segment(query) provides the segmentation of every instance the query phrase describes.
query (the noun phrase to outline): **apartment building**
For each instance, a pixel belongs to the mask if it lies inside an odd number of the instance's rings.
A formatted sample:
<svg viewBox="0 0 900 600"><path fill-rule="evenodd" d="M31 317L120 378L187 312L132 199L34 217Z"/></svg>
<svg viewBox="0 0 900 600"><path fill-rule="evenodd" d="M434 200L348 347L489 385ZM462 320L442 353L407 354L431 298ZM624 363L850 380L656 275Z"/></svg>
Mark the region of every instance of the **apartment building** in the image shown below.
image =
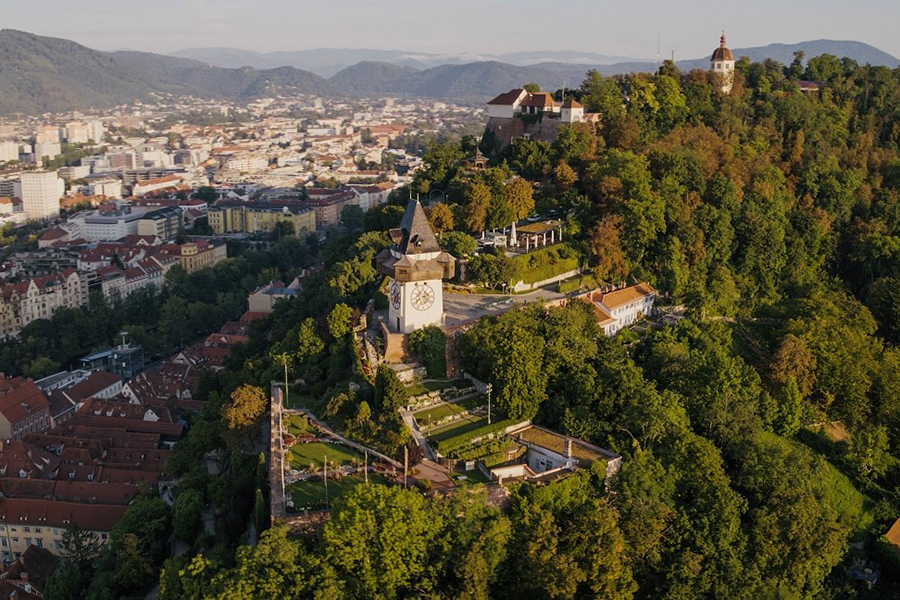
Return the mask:
<svg viewBox="0 0 900 600"><path fill-rule="evenodd" d="M57 274L25 280L19 283L3 285L0 295L0 339L11 339L17 337L23 328L34 320L48 318L59 308L76 308L87 303L87 283L75 269L67 269Z"/></svg>
<svg viewBox="0 0 900 600"><path fill-rule="evenodd" d="M190 273L205 268L210 267L227 257L227 250L225 244L215 244L205 241L199 241L181 245L180 250L179 262L186 272Z"/></svg>
<svg viewBox="0 0 900 600"><path fill-rule="evenodd" d="M277 205L261 202L249 203L237 201L222 201L209 208L207 212L209 225L215 233L220 234L235 232L241 232L253 234L272 232L278 222L288 222L293 224L296 235L301 236L315 232L316 226L316 217L313 210L295 205Z"/></svg>
<svg viewBox="0 0 900 600"><path fill-rule="evenodd" d="M63 180L59 178L55 172L35 171L37 172L23 172L20 177L23 206L28 221L40 220L58 217L60 208L60 198L65 194L65 185Z"/></svg>

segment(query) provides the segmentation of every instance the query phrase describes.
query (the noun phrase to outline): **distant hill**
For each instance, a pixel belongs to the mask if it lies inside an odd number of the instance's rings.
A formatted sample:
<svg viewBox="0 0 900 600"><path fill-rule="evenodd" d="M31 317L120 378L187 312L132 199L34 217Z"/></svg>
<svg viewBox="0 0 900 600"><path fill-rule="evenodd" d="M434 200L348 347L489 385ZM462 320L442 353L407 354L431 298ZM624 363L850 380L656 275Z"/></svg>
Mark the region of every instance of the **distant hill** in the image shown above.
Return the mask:
<svg viewBox="0 0 900 600"><path fill-rule="evenodd" d="M251 98L276 92L332 95L336 92L331 84L317 75L291 67L263 70L249 68L225 69L186 59L141 52L127 51L109 53L96 51L67 40L39 36L15 30L0 30L0 115L16 112L36 114L94 107L104 108L136 100L148 100L152 93L190 94L211 98Z"/></svg>
<svg viewBox="0 0 900 600"><path fill-rule="evenodd" d="M481 98L517 87L529 82L537 83L544 89L557 89L565 85L578 85L584 77L584 71L566 72L511 65L494 61L454 65L444 65L419 71L386 63L364 62L347 68L328 80L338 89L348 94L362 95L391 93L424 97L449 98Z"/></svg>
<svg viewBox="0 0 900 600"><path fill-rule="evenodd" d="M175 52L172 56L197 60L211 65L228 68L247 66L262 69L273 68L279 66L292 66L310 71L325 77L331 77L342 70L361 62L380 62L422 70L448 64L467 64L477 62L501 62L516 66L529 66L537 63L552 62L575 64L589 63L602 65L637 60L633 58L564 50L560 51L534 51L499 54L471 53L439 54L391 50L323 48L306 50L260 53L234 48L191 48Z"/></svg>
<svg viewBox="0 0 900 600"><path fill-rule="evenodd" d="M413 68L396 65L386 62L364 61L343 69L328 80L336 89L349 94L370 94L395 93L399 89L409 87L407 80L414 78L419 71Z"/></svg>

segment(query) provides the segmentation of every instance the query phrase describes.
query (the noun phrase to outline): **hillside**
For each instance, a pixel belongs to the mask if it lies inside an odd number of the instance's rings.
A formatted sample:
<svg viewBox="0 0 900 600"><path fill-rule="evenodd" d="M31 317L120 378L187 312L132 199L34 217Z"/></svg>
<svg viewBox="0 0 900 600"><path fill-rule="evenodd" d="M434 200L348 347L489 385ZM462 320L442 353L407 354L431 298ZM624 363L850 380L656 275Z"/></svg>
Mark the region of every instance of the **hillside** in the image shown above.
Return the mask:
<svg viewBox="0 0 900 600"><path fill-rule="evenodd" d="M171 56L197 60L212 65L227 68L247 66L259 69L266 69L281 66L291 66L313 72L324 77L330 77L347 68L362 62L374 61L421 70L448 64L463 64L495 61L517 66L529 66L550 61L566 64L599 64L603 65L637 60L633 58L564 50L544 51L524 51L500 54L470 53L439 54L391 50L324 48L304 50L261 53L236 48L220 47L190 48L175 52Z"/></svg>
<svg viewBox="0 0 900 600"><path fill-rule="evenodd" d="M399 88L407 85L404 80L414 77L418 71L414 68L400 66L385 62L364 61L343 69L328 80L333 86L344 93L355 94L365 94L394 93Z"/></svg>
<svg viewBox="0 0 900 600"><path fill-rule="evenodd" d="M151 91L183 93L187 90L174 82L132 64L123 63L110 54L95 51L70 41L36 36L15 30L0 30L0 79L2 86L0 97L0 114L19 112L34 114L50 111L68 110L90 106L107 107L137 99L147 99Z"/></svg>
<svg viewBox="0 0 900 600"><path fill-rule="evenodd" d="M584 78L584 70L571 71L553 71L531 67L521 67L493 61L455 65L444 65L420 71L413 70L382 63L364 62L347 68L330 79L331 83L346 93L362 95L376 93L394 93L425 97L448 98L479 98L494 95L498 91L518 87L527 82L534 82L546 89L556 89L566 84L571 85L576 84Z"/></svg>
<svg viewBox="0 0 900 600"><path fill-rule="evenodd" d="M328 95L335 93L333 86L321 77L293 67L258 70L251 68L228 69L210 66L198 61L142 52L126 51L109 53L96 51L67 40L39 36L14 30L0 30L0 77L3 92L0 96L0 115L15 112L35 114L93 107L104 108L131 101L149 99L152 93L190 94L211 98L247 98L280 92Z"/></svg>

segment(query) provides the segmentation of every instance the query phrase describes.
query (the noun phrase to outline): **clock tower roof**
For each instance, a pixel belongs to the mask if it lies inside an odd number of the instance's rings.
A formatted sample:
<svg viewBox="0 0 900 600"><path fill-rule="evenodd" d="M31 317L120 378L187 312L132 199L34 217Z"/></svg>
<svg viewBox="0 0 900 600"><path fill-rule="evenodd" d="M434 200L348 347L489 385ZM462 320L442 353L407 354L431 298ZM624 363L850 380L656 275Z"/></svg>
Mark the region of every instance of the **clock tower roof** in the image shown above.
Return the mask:
<svg viewBox="0 0 900 600"><path fill-rule="evenodd" d="M436 239L425 212L418 199L411 199L406 209L399 229L391 229L390 235L397 251L405 255L415 255L442 251Z"/></svg>

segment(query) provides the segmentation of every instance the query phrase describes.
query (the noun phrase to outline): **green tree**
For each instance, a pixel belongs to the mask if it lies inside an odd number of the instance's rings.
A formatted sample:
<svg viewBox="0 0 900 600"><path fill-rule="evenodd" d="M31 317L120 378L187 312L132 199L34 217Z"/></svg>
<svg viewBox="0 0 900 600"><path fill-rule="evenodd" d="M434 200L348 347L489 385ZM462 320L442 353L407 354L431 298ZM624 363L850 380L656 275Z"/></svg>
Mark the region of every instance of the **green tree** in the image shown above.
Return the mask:
<svg viewBox="0 0 900 600"><path fill-rule="evenodd" d="M267 407L267 398L262 388L245 384L235 389L230 396L230 402L223 407L223 418L227 427L232 430L247 429L257 424Z"/></svg>
<svg viewBox="0 0 900 600"><path fill-rule="evenodd" d="M465 204L464 208L465 224L469 231L483 231L486 226L486 222L488 211L492 198L490 188L482 182L478 181L468 185L465 191Z"/></svg>
<svg viewBox="0 0 900 600"><path fill-rule="evenodd" d="M794 434L800 429L802 412L802 396L794 379L790 378L787 383L783 388L779 400L778 415L775 423L776 429L781 435L790 436Z"/></svg>
<svg viewBox="0 0 900 600"><path fill-rule="evenodd" d="M405 388L394 371L385 364L380 364L376 372L375 383L375 397L383 413L387 414L391 414L404 405L407 397L407 393Z"/></svg>
<svg viewBox="0 0 900 600"><path fill-rule="evenodd" d="M216 192L214 188L207 186L200 186L195 193L195 197L207 203L207 204L211 204L216 201L218 197Z"/></svg>
<svg viewBox="0 0 900 600"><path fill-rule="evenodd" d="M534 209L533 189L530 183L521 177L515 177L507 183L504 190L506 203L511 207L514 220L518 221L530 215Z"/></svg>
<svg viewBox="0 0 900 600"><path fill-rule="evenodd" d="M173 528L176 536L187 542L193 542L199 532L202 525L201 515L204 505L202 494L198 491L193 489L189 489L179 494L175 501L173 509Z"/></svg>
<svg viewBox="0 0 900 600"><path fill-rule="evenodd" d="M349 334L351 330L352 320L352 309L344 303L339 303L333 307L327 318L329 333L333 339L337 340L343 338Z"/></svg>
<svg viewBox="0 0 900 600"><path fill-rule="evenodd" d="M315 361L324 349L324 344L318 333L315 321L310 317L308 317L301 322L298 333L297 361L302 365Z"/></svg>
<svg viewBox="0 0 900 600"><path fill-rule="evenodd" d="M334 570L341 587L350 598L397 598L414 594L420 582L429 575L428 548L440 525L435 516L427 511L421 495L400 488L371 485L357 487L337 502L332 517L327 523L322 533L326 561Z"/></svg>
<svg viewBox="0 0 900 600"><path fill-rule="evenodd" d="M433 230L438 233L439 237L443 237L444 232L451 231L454 227L454 221L453 214L449 206L443 203L438 203L430 205L426 209L426 213Z"/></svg>
<svg viewBox="0 0 900 600"><path fill-rule="evenodd" d="M426 368L429 377L436 378L442 378L446 376L446 364L445 357L447 336L440 328L431 325L412 332L408 338L408 346L411 353L416 356L420 357Z"/></svg>
<svg viewBox="0 0 900 600"><path fill-rule="evenodd" d="M83 570L87 569L96 560L100 553L100 541L94 533L80 527L76 523L72 523L65 530L61 538L59 555L64 561L78 565Z"/></svg>
<svg viewBox="0 0 900 600"><path fill-rule="evenodd" d="M889 461L889 450L887 430L884 426L877 426L857 431L853 435L848 452L848 457L862 475L867 476L880 476L887 470Z"/></svg>
<svg viewBox="0 0 900 600"><path fill-rule="evenodd" d="M455 257L459 258L463 258L473 254L477 248L477 241L471 236L463 232L457 231L450 231L442 235L440 242L443 249Z"/></svg>
<svg viewBox="0 0 900 600"><path fill-rule="evenodd" d="M357 205L345 205L341 212L341 223L348 229L352 231L358 231L363 229L365 217L365 214L361 207Z"/></svg>

